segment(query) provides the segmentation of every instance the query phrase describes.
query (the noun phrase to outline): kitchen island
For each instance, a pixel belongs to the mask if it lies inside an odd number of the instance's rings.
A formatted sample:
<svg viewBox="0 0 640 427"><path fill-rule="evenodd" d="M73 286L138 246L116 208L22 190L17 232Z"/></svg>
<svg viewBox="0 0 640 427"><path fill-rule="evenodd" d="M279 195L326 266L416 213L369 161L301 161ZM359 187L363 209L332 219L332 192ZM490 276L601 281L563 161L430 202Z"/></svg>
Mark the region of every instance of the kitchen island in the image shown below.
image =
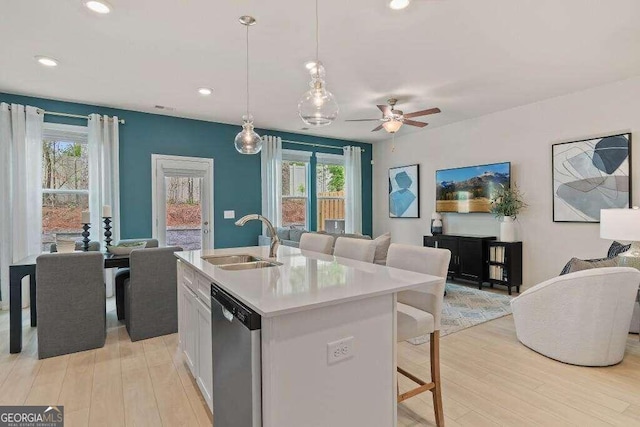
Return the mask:
<svg viewBox="0 0 640 427"><path fill-rule="evenodd" d="M217 250L178 252L179 338L186 360L209 406L214 408L214 425L227 427L222 419L230 413L253 411L252 425L270 427L355 426L396 426L396 292L442 283L442 278L280 246L275 260L268 259L268 247L246 247ZM211 300L212 291L240 303L259 318L258 358L251 356L258 365L252 396L243 395L246 400L253 398L253 405L247 409L229 372L215 372L214 365L221 371L220 363L213 364L213 357L225 359L231 368L245 356L231 353L238 348L236 337L217 333L215 319L224 315L231 322L231 314ZM277 261L278 265L244 270L227 269L211 263L222 255L249 255L269 261ZM238 371L237 382L242 384L246 371L256 371L252 368ZM224 410L217 411L221 402L225 402ZM244 311L236 316L245 320ZM212 310L214 318L213 332L211 318Z"/></svg>

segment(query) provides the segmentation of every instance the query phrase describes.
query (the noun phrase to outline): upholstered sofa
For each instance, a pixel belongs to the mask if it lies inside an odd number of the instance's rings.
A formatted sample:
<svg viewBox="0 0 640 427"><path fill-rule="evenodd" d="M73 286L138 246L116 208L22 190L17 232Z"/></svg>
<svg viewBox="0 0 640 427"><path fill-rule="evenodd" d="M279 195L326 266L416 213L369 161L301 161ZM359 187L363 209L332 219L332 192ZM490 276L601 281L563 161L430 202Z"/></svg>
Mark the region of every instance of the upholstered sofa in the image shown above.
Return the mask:
<svg viewBox="0 0 640 427"><path fill-rule="evenodd" d="M585 366L607 366L619 363L623 359L628 336L628 326L631 320L635 297L640 285L640 271L627 267L610 267L585 270L559 276L532 287L511 301L517 337L520 342L535 351L553 359L566 363Z"/></svg>
<svg viewBox="0 0 640 427"><path fill-rule="evenodd" d="M581 260L577 258L572 258L564 267L560 274L561 276L570 273L594 268L611 267L617 266L617 255L630 249L630 245L623 245L615 240L608 250L607 257L597 259ZM630 325L629 333L640 333L640 298L639 300L640 294L638 294Z"/></svg>
<svg viewBox="0 0 640 427"><path fill-rule="evenodd" d="M307 230L287 227L277 227L276 232L280 240L280 243L285 246L295 247L299 247L300 238L303 234L311 232ZM321 231L316 233L331 235L330 236L334 237L334 243L336 238L341 237L346 237L364 239L371 239L371 236L359 234L339 233L328 233ZM270 240L270 236L261 235L259 238L259 245L264 246L269 245Z"/></svg>

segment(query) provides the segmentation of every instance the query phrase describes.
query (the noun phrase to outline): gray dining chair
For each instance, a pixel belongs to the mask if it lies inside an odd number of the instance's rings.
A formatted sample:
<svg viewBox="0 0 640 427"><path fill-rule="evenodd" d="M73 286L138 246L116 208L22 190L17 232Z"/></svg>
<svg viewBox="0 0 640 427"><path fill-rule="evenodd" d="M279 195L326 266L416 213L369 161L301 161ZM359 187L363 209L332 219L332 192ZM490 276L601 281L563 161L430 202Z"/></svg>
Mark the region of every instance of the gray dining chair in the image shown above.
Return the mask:
<svg viewBox="0 0 640 427"><path fill-rule="evenodd" d="M118 320L122 320L125 318L124 301L124 288L125 282L130 276L130 268L121 268L117 270L115 277L115 287L116 311ZM131 243L146 242L145 248L157 248L159 244L157 239L149 238L141 238L137 239L130 239L120 240L117 244L126 243Z"/></svg>
<svg viewBox="0 0 640 427"><path fill-rule="evenodd" d="M36 260L36 287L38 355L40 359L92 349L103 347L106 339L106 294L104 282L104 258L100 252L79 252L66 254L41 254Z"/></svg>
<svg viewBox="0 0 640 427"><path fill-rule="evenodd" d="M177 301L177 261L173 252L182 251L181 247L166 247L132 250L130 257L130 277L125 280L124 291L125 322L127 330L132 341L150 338L177 332L178 328Z"/></svg>

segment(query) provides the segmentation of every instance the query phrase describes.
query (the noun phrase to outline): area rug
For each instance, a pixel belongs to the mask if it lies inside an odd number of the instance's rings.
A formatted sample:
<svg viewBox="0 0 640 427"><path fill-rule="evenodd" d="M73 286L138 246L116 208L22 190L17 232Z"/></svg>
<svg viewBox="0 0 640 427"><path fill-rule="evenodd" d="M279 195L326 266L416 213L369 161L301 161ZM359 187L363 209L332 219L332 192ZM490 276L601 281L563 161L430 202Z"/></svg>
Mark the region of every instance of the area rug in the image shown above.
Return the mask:
<svg viewBox="0 0 640 427"><path fill-rule="evenodd" d="M440 335L445 336L476 325L511 314L510 302L513 297L508 295L489 292L470 287L447 283L446 286L447 293L444 299ZM418 345L429 342L429 334L408 340L411 344Z"/></svg>

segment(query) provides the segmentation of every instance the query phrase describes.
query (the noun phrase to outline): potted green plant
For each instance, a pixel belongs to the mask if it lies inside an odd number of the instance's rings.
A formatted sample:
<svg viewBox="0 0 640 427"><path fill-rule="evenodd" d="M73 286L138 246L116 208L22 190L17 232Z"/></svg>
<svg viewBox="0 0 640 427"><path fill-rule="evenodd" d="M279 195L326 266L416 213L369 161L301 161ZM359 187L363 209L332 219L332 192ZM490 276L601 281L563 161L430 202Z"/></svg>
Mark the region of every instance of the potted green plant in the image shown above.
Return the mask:
<svg viewBox="0 0 640 427"><path fill-rule="evenodd" d="M491 212L495 214L500 221L500 240L506 242L511 242L516 240L515 223L518 214L527 206L523 199L523 195L516 184L510 187L501 186L493 195L491 199Z"/></svg>

